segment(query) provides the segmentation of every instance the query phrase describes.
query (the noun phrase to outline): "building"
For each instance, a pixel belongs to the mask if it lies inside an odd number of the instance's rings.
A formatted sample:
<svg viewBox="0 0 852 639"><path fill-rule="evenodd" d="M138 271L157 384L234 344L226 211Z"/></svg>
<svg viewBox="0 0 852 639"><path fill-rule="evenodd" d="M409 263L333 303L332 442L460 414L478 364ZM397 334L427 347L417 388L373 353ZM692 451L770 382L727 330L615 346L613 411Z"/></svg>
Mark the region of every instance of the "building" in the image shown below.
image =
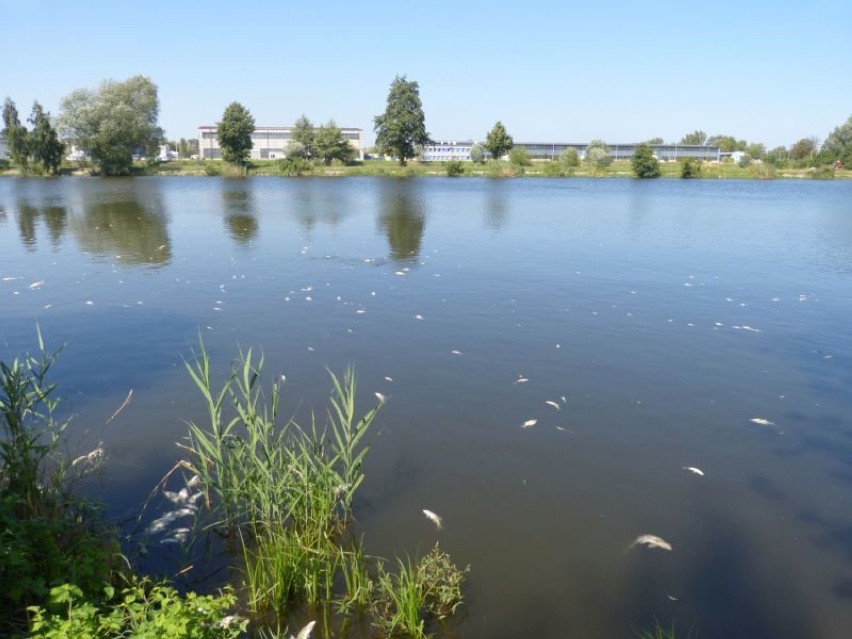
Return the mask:
<svg viewBox="0 0 852 639"><path fill-rule="evenodd" d="M426 162L437 161L448 161L452 160L467 161L471 161L471 150L474 144L474 141L467 141L457 142L453 141L451 142L431 142L423 147L422 161Z"/></svg>
<svg viewBox="0 0 852 639"><path fill-rule="evenodd" d="M673 161L687 158L708 161L717 161L721 159L719 146L701 145L671 144L659 144L651 146L655 157L662 161ZM574 149L580 157L584 157L589 144L585 143L516 143L515 147L524 147L532 160L551 160L557 158L567 149ZM630 143L628 144L608 144L610 156L615 160L626 160L632 158L639 143Z"/></svg>
<svg viewBox="0 0 852 639"><path fill-rule="evenodd" d="M287 148L292 136L293 127L289 126L281 127L268 127L258 126L252 134L253 145L250 155L250 159L280 159L286 156ZM200 159L221 159L221 153L217 137L217 126L200 126L198 130L199 153ZM342 135L355 149L360 159L364 157L363 130L358 128L341 128Z"/></svg>

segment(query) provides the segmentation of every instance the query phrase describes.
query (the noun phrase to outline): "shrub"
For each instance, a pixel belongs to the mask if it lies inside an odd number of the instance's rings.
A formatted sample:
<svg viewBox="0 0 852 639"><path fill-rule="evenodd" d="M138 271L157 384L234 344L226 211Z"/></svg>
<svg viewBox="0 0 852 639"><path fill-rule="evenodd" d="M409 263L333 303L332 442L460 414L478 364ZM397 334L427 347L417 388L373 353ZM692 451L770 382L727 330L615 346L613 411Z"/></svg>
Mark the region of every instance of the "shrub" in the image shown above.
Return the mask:
<svg viewBox="0 0 852 639"><path fill-rule="evenodd" d="M10 365L0 361L0 426L2 433L0 444L0 583L0 633L21 626L27 606L44 604L49 589L71 579L87 597L98 591L110 580L118 562L118 545L111 531L101 520L97 509L72 493L72 483L95 468L102 454L101 448L71 461L59 452L67 422L55 418L59 401L54 395L55 385L47 382L48 374L60 352L47 353L39 333L39 355L13 359Z"/></svg>
<svg viewBox="0 0 852 639"><path fill-rule="evenodd" d="M559 162L568 169L579 167L580 163L579 153L573 148L566 148L559 157Z"/></svg>
<svg viewBox="0 0 852 639"><path fill-rule="evenodd" d="M631 162L634 173L638 178L654 178L660 175L659 163L653 156L653 150L648 144L640 144L637 147Z"/></svg>
<svg viewBox="0 0 852 639"><path fill-rule="evenodd" d="M463 162L459 160L451 160L444 163L445 170L447 176L452 177L463 175L465 171Z"/></svg>
<svg viewBox="0 0 852 639"><path fill-rule="evenodd" d="M520 167L530 166L531 162L529 154L525 147L514 147L509 152L509 159L511 164Z"/></svg>
<svg viewBox="0 0 852 639"><path fill-rule="evenodd" d="M752 163L751 168L752 175L758 179L773 179L776 175L776 166L764 161Z"/></svg>
<svg viewBox="0 0 852 639"><path fill-rule="evenodd" d="M312 165L310 161L304 157L296 154L292 154L283 159L277 160L275 164L276 170L282 175L299 177L312 171Z"/></svg>
<svg viewBox="0 0 852 639"><path fill-rule="evenodd" d="M681 167L681 178L691 179L700 177L701 169L701 162L688 158L683 160Z"/></svg>
<svg viewBox="0 0 852 639"><path fill-rule="evenodd" d="M486 150L484 146L480 143L475 143L472 147L470 153L470 157L472 162L479 164L485 163L486 157Z"/></svg>
<svg viewBox="0 0 852 639"><path fill-rule="evenodd" d="M111 587L105 589L103 602L88 601L80 589L72 584L65 584L51 589L48 607L32 606L29 638L34 639L63 639L69 637L167 637L181 639L236 639L247 629L247 621L229 613L235 603L233 592L227 591L218 596L203 596L190 592L183 598L174 588L162 583L153 583L140 579L133 579L130 584L118 591Z"/></svg>
<svg viewBox="0 0 852 639"><path fill-rule="evenodd" d="M824 180L830 180L835 178L835 170L833 165L822 165L824 166L815 167L809 170L808 174L811 179Z"/></svg>

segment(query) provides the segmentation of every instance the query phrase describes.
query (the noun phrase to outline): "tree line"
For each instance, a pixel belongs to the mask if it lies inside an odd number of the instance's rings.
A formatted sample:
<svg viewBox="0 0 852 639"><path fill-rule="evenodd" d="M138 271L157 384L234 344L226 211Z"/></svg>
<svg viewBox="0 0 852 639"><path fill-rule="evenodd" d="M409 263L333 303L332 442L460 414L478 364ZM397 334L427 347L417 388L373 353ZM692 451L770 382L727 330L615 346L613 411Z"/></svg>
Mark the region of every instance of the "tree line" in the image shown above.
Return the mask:
<svg viewBox="0 0 852 639"><path fill-rule="evenodd" d="M121 82L107 80L95 89L79 88L62 99L58 118L53 121L37 101L29 119L32 131L22 124L14 102L7 97L3 110L3 130L11 160L22 172L57 173L67 148L64 141L86 152L95 169L102 175L128 175L136 152L152 157L164 140L164 131L158 126L159 106L157 87L147 76L138 75ZM788 146L767 150L764 145L723 134L709 136L699 129L684 135L678 144L714 145L724 152L742 152L742 163L759 160L780 168L790 164L797 166L852 165L852 119L851 115L848 120L834 129L821 144L818 138L803 138ZM373 117L377 148L381 153L395 157L402 166L419 155L430 141L418 83L403 76L395 76L389 88L384 112ZM356 153L333 120L317 127L303 114L294 125L290 142L285 151L286 160L293 164L320 162L327 165L335 161L350 162ZM217 136L223 160L244 167L249 157L255 125L250 111L237 101L227 106L217 127ZM470 158L475 162L508 157L513 164L523 165L528 160L523 149L517 148L503 123L498 121L486 135L484 143L474 144ZM604 166L609 156L606 143L596 139L587 148L586 159L596 166ZM175 145L183 156L198 151L197 140L182 140ZM645 141L648 146L664 143L661 137ZM644 147L638 160L650 166ZM576 159L567 156L558 160L571 165Z"/></svg>

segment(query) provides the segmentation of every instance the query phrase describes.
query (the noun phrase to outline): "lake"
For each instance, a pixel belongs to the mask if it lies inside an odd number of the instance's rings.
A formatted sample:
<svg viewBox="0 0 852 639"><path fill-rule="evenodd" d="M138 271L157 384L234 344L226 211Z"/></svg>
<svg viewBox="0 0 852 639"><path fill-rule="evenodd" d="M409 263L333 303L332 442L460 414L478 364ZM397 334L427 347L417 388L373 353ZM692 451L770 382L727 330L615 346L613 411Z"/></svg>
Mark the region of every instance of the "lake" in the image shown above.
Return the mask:
<svg viewBox="0 0 852 639"><path fill-rule="evenodd" d="M331 387L328 372L355 366L362 407L374 404L376 391L389 399L376 420L355 513L369 553L386 557L428 550L438 538L457 563L472 565L458 636L475 639L530 637L631 637L657 621L703 637L830 638L847 635L852 618L852 182L575 179L374 179L62 178L0 180L0 356L4 361L36 346L36 324L50 346L68 345L54 373L74 420L70 439L82 446L103 440L108 454L105 474L89 487L117 518L138 508L175 461L188 419L204 419L202 400L183 367L201 338L221 375L242 347L264 351L269 381L285 374L285 414L322 410ZM630 545L647 533L671 543L672 551ZM440 532L420 511L425 507L445 518ZM132 388L132 403L104 426Z"/></svg>

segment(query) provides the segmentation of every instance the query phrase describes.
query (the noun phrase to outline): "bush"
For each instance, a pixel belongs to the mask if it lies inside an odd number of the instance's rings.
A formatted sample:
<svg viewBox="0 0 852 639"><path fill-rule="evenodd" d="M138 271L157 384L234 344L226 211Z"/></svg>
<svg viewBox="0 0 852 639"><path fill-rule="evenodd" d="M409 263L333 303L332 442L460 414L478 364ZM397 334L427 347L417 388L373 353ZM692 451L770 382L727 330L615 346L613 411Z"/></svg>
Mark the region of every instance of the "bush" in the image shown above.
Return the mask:
<svg viewBox="0 0 852 639"><path fill-rule="evenodd" d="M638 145L631 161L634 174L639 178L654 178L659 177L660 173L659 164L656 158L653 157L653 150L649 145L645 144Z"/></svg>
<svg viewBox="0 0 852 639"><path fill-rule="evenodd" d="M312 171L312 165L309 160L302 156L293 154L295 155L288 155L286 158L276 161L275 166L277 171L282 175L299 177Z"/></svg>
<svg viewBox="0 0 852 639"><path fill-rule="evenodd" d="M458 160L451 160L444 163L445 172L448 177L454 177L463 175L465 171L464 165L462 161Z"/></svg>
<svg viewBox="0 0 852 639"><path fill-rule="evenodd" d="M700 177L701 169L701 162L688 158L683 160L681 167L681 178L689 179Z"/></svg>
<svg viewBox="0 0 852 639"><path fill-rule="evenodd" d="M811 179L824 180L830 180L835 178L835 170L833 165L822 165L824 166L815 167L809 170L808 174Z"/></svg>
<svg viewBox="0 0 852 639"><path fill-rule="evenodd" d="M513 147L509 153L509 159L511 164L519 167L530 166L531 162L527 149L523 147Z"/></svg>
<svg viewBox="0 0 852 639"><path fill-rule="evenodd" d="M771 179L775 178L776 174L775 166L767 162L754 162L751 166L751 171L754 178L761 179Z"/></svg>
<svg viewBox="0 0 852 639"><path fill-rule="evenodd" d="M559 157L559 162L567 168L575 168L579 167L580 163L579 155L575 149L571 148L566 148Z"/></svg>
<svg viewBox="0 0 852 639"><path fill-rule="evenodd" d="M484 163L486 158L486 151L484 146L480 143L475 143L472 147L470 153L470 157L472 162L479 164Z"/></svg>
<svg viewBox="0 0 852 639"><path fill-rule="evenodd" d="M60 454L61 437L68 424L55 418L59 400L54 397L55 385L47 383L47 375L60 354L46 352L39 334L39 355L13 359L10 365L0 361L0 423L2 430L0 445L0 583L0 634L20 627L25 621L25 611L28 606L43 604L51 588L72 579L84 595L92 596L110 581L118 564L119 548L112 531L101 521L98 511L71 491L72 482L95 469L102 455L101 448L71 461Z"/></svg>
<svg viewBox="0 0 852 639"><path fill-rule="evenodd" d="M165 584L136 579L119 591L111 587L104 589L104 602L93 602L86 599L80 589L71 583L51 589L48 607L31 606L30 639L61 639L72 637L108 638L113 637L166 637L182 639L237 639L246 629L248 621L229 614L235 603L235 596L229 590L219 596L203 596L190 592L184 598L173 588Z"/></svg>
<svg viewBox="0 0 852 639"><path fill-rule="evenodd" d="M748 154L744 154L739 160L737 164L739 168L746 168L750 166L752 162L752 158Z"/></svg>

